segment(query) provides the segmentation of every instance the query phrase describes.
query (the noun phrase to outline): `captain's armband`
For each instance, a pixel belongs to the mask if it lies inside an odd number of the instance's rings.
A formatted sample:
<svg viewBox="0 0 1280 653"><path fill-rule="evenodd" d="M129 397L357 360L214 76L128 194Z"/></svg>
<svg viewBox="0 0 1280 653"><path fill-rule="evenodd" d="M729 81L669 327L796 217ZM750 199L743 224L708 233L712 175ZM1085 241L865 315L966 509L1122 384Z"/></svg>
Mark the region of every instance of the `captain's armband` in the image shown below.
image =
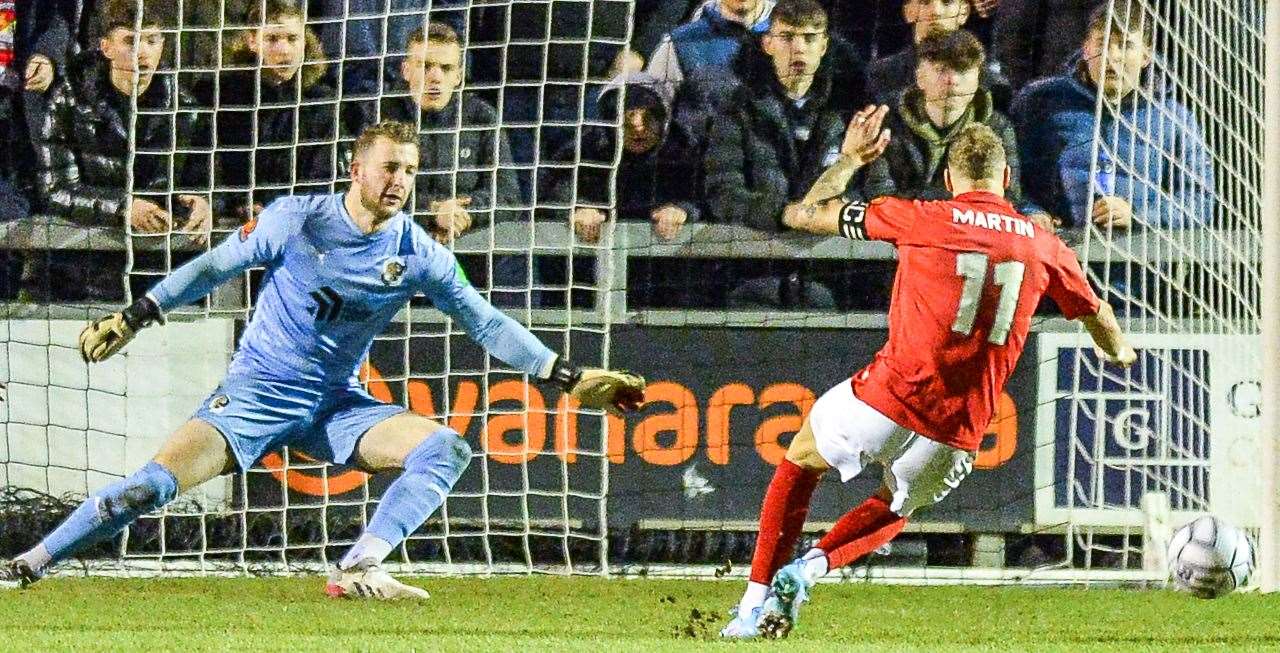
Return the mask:
<svg viewBox="0 0 1280 653"><path fill-rule="evenodd" d="M844 204L840 210L838 228L840 235L853 240L866 240L865 222L866 214L869 204L865 202L856 200Z"/></svg>

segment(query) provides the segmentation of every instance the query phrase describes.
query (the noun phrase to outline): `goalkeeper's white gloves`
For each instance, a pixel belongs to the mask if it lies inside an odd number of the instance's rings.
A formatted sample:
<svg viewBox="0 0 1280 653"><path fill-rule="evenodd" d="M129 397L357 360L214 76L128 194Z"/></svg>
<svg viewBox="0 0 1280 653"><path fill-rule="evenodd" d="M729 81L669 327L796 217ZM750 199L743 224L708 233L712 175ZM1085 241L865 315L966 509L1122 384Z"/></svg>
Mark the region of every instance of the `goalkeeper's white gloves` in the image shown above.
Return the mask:
<svg viewBox="0 0 1280 653"><path fill-rule="evenodd" d="M644 390L646 383L643 377L627 371L620 371L592 368L580 369L562 357L558 357L555 362L549 379L578 400L581 405L588 408L604 409L617 416L624 412L638 409L644 399Z"/></svg>
<svg viewBox="0 0 1280 653"><path fill-rule="evenodd" d="M144 296L122 310L96 320L87 325L82 331L79 337L79 348L85 362L102 362L121 350L141 329L155 322L163 322L163 318L157 305L148 297Z"/></svg>

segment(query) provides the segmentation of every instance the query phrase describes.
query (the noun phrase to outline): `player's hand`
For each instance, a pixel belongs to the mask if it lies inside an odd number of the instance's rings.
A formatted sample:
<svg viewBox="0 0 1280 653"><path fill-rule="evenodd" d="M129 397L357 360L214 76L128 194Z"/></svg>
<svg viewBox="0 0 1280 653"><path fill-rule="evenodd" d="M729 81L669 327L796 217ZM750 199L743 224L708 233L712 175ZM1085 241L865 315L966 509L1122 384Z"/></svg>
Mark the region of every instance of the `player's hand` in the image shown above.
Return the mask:
<svg viewBox="0 0 1280 653"><path fill-rule="evenodd" d="M84 362L102 362L116 353L126 345L136 334L135 330L128 324L122 312L117 312L92 322L83 329L79 337L79 346Z"/></svg>
<svg viewBox="0 0 1280 653"><path fill-rule="evenodd" d="M999 4L999 0L972 0L971 4L975 12L982 18L988 18L995 12Z"/></svg>
<svg viewBox="0 0 1280 653"><path fill-rule="evenodd" d="M651 215L654 231L663 241L669 241L675 238L688 218L686 210L674 205L667 205L653 211Z"/></svg>
<svg viewBox="0 0 1280 653"><path fill-rule="evenodd" d="M599 209L591 207L580 207L574 210L572 218L574 231L578 239L587 243L595 243L599 241L601 236L603 223L607 220L607 215Z"/></svg>
<svg viewBox="0 0 1280 653"><path fill-rule="evenodd" d="M1122 346L1114 356L1101 352L1101 356L1109 363L1124 368L1131 366L1137 359L1137 354L1133 347L1126 344Z"/></svg>
<svg viewBox="0 0 1280 653"><path fill-rule="evenodd" d="M203 245L209 242L213 221L213 215L211 207L207 199L201 196L184 194L176 197L179 202L190 209L190 216L186 223L182 226L181 231L191 235L194 244Z"/></svg>
<svg viewBox="0 0 1280 653"><path fill-rule="evenodd" d="M1097 199L1093 207L1093 222L1100 228L1127 229L1131 226L1133 218L1133 209L1129 202L1122 198L1115 196L1105 196Z"/></svg>
<svg viewBox="0 0 1280 653"><path fill-rule="evenodd" d="M134 230L144 233L161 233L169 230L171 223L171 217L169 213L153 202L145 199L135 197L130 200L129 219Z"/></svg>
<svg viewBox="0 0 1280 653"><path fill-rule="evenodd" d="M860 165L866 165L872 162L884 152L891 139L890 130L881 128L890 108L886 105L869 105L851 118L845 133L840 151L841 155L851 158Z"/></svg>
<svg viewBox="0 0 1280 653"><path fill-rule="evenodd" d="M439 241L443 243L462 235L471 227L472 218L466 207L470 205L471 199L468 195L446 200L438 200L432 201L429 210L432 215L433 231Z"/></svg>
<svg viewBox="0 0 1280 653"><path fill-rule="evenodd" d="M581 377L568 392L584 407L603 409L618 416L624 411L637 410L644 400L645 378L630 372L591 368L581 370Z"/></svg>
<svg viewBox="0 0 1280 653"><path fill-rule="evenodd" d="M1055 233L1060 223L1052 215L1042 212L1031 214L1027 216L1035 225L1044 231L1051 234Z"/></svg>
<svg viewBox="0 0 1280 653"><path fill-rule="evenodd" d="M55 71L53 63L47 56L40 54L34 54L28 60L24 73L24 90L42 93L48 89L54 79Z"/></svg>

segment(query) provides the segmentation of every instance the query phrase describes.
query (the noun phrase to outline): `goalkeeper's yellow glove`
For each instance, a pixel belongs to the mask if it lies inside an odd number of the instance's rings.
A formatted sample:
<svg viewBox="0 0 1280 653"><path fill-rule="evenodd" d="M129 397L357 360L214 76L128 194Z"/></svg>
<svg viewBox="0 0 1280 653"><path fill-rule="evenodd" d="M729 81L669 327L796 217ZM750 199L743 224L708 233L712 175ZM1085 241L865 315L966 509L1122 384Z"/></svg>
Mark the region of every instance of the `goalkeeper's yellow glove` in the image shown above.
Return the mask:
<svg viewBox="0 0 1280 653"><path fill-rule="evenodd" d="M572 396L583 406L589 408L603 409L618 416L624 411L637 410L644 400L644 390L646 383L643 377L627 371L620 371L592 368L582 369L575 367L562 357L556 360L552 370L551 379Z"/></svg>
<svg viewBox="0 0 1280 653"><path fill-rule="evenodd" d="M143 328L163 319L158 307L150 298L144 296L122 310L96 320L87 325L82 331L79 337L79 348L85 362L102 362L121 350Z"/></svg>

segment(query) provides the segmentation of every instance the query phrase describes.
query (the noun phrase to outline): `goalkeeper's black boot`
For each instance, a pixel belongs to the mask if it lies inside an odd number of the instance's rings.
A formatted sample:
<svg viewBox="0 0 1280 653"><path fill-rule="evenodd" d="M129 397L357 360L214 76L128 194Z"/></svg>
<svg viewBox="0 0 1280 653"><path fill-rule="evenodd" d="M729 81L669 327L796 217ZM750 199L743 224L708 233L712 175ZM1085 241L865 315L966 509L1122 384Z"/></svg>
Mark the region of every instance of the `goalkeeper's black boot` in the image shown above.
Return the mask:
<svg viewBox="0 0 1280 653"><path fill-rule="evenodd" d="M31 568L30 564L20 558L9 561L0 567L0 590L11 589L22 589L38 581L42 577Z"/></svg>

